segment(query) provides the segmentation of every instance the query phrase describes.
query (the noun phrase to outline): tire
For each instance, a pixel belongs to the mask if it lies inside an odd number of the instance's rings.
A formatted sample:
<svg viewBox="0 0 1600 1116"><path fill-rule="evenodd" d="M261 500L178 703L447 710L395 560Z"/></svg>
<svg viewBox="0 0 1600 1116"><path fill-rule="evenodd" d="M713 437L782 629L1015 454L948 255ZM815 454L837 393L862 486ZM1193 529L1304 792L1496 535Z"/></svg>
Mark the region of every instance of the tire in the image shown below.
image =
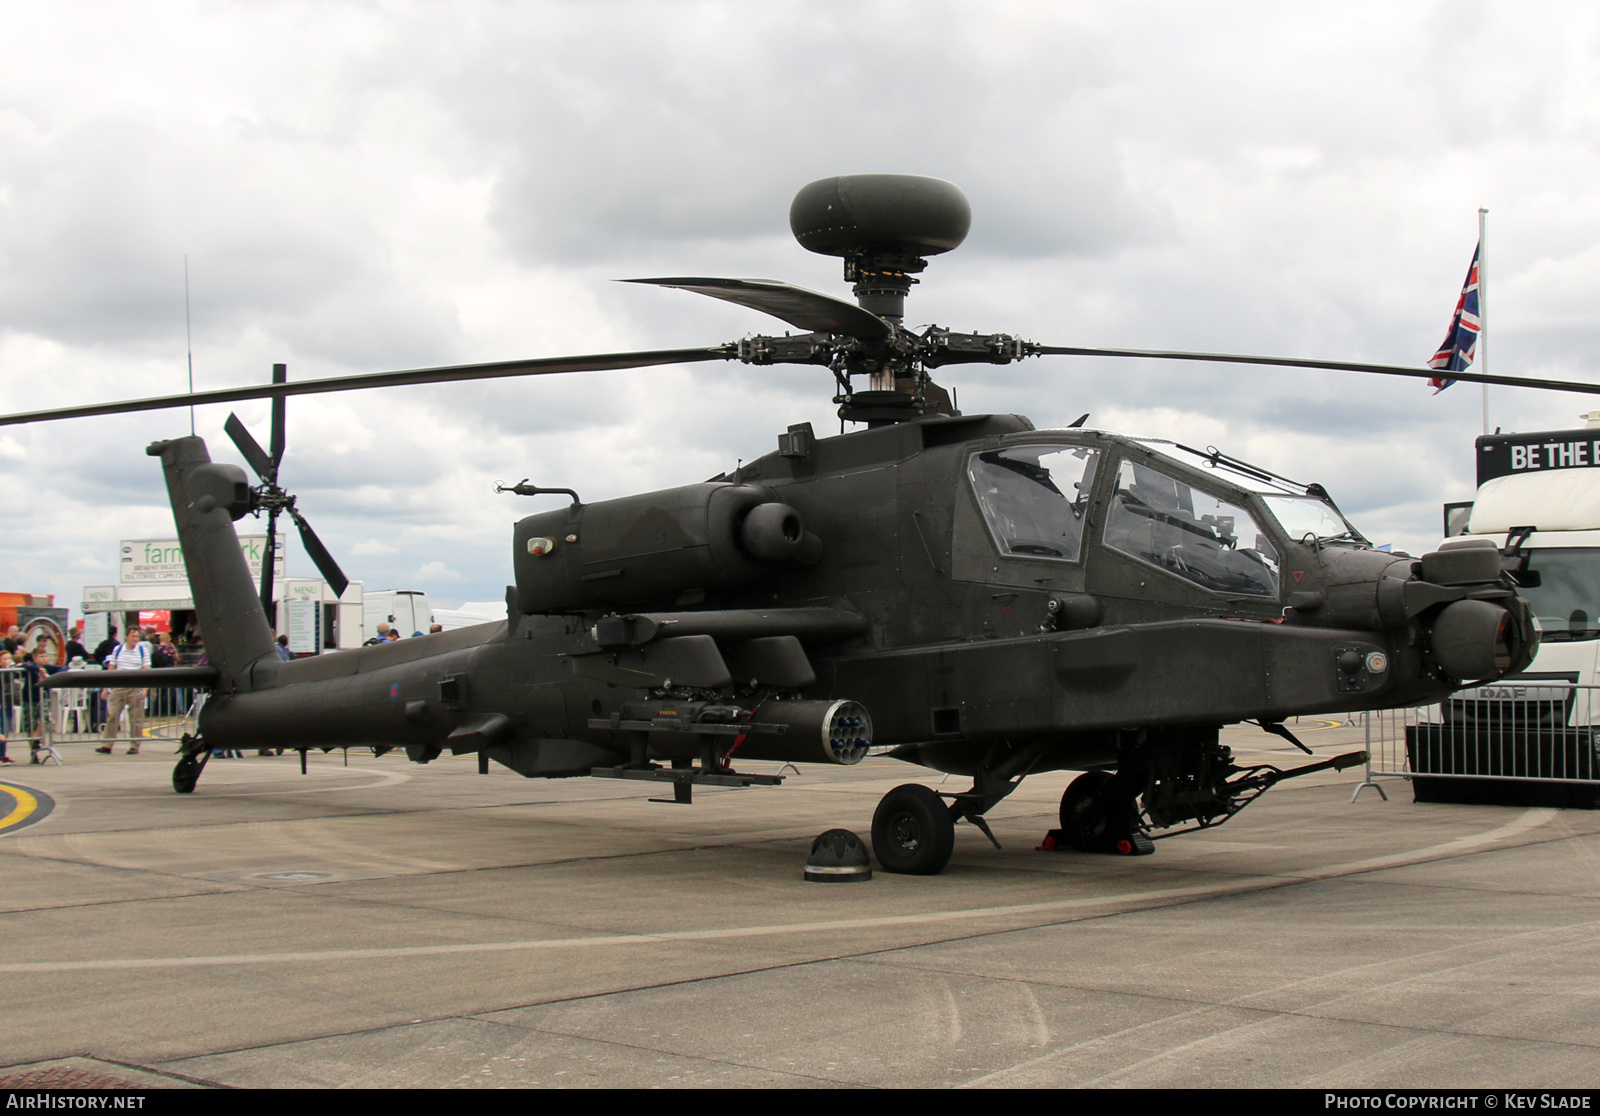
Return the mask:
<svg viewBox="0 0 1600 1116"><path fill-rule="evenodd" d="M948 863L954 848L954 824L947 806L935 792L919 784L905 784L885 794L875 812L872 827L873 850L881 866L887 871L905 874L930 875L939 873Z"/></svg>
<svg viewBox="0 0 1600 1116"><path fill-rule="evenodd" d="M198 753L182 753L172 773L172 780L174 791L180 794L193 794L210 753L202 751Z"/></svg>
<svg viewBox="0 0 1600 1116"><path fill-rule="evenodd" d="M1113 772L1101 770L1090 770L1077 777L1063 793L1059 812L1060 828L1075 848L1084 851L1095 851L1103 837L1104 815L1096 809L1099 793L1112 778Z"/></svg>

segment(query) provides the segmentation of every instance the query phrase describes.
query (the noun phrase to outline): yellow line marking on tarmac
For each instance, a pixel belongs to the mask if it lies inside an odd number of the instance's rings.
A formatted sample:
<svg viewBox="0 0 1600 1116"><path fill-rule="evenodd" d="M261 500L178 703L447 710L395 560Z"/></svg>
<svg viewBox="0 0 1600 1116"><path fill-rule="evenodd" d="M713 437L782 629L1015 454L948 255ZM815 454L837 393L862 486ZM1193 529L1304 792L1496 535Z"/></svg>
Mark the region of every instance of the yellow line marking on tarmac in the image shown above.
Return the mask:
<svg viewBox="0 0 1600 1116"><path fill-rule="evenodd" d="M23 822L38 809L38 801L33 795L19 787L8 784L0 783L0 790L14 799L16 806L6 815L0 818L0 833Z"/></svg>
<svg viewBox="0 0 1600 1116"><path fill-rule="evenodd" d="M408 772L386 772L353 767L337 769L338 771L373 775L377 777L374 781L347 786L304 788L280 790L258 790L218 792L205 796L203 785L199 793L205 797L245 797L268 794L336 793L342 791L358 791L396 785L410 780L414 777ZM297 773L292 778L301 778Z"/></svg>
<svg viewBox="0 0 1600 1116"><path fill-rule="evenodd" d="M337 775L344 772L376 776L373 781L351 785L343 785L332 787L307 787L284 789L268 787L252 790L232 790L207 793L204 782L195 794L195 798L248 797L312 793L336 793L342 791L358 791L396 785L411 780L414 776L408 772L381 771L355 767L333 769L331 773L326 769L311 767L312 773ZM147 794L94 795L95 802L116 801L148 801L151 796ZM247 768L253 774L263 772L262 779L302 779L297 770L291 777L279 769ZM224 786L239 786L235 783Z"/></svg>
<svg viewBox="0 0 1600 1116"><path fill-rule="evenodd" d="M606 946L657 945L923 925L1056 913L1129 903L1158 905L1173 901L1217 897L1278 888L1287 880L1331 878L1451 856L1494 843L1548 823L1558 812L1552 808L1530 808L1515 820L1497 828L1414 851L1314 869L1287 871L1226 884L1195 885L1026 904L849 919L711 929L511 941L158 958L114 958L101 960L0 963L0 973L44 973L181 968L255 964L295 964L564 949Z"/></svg>
<svg viewBox="0 0 1600 1116"><path fill-rule="evenodd" d="M1321 731L1349 727L1344 721L1325 717L1316 717L1297 722L1285 722L1286 727L1296 733ZM1254 735L1265 732L1253 724L1237 723L1223 726L1222 733L1230 735Z"/></svg>

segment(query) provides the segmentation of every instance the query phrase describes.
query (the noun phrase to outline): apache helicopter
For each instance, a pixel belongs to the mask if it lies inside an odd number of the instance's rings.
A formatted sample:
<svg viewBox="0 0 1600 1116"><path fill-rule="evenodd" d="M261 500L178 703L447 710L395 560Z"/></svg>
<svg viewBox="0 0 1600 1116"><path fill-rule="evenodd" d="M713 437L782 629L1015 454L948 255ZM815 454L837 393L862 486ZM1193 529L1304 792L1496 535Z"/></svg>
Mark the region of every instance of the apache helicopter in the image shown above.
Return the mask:
<svg viewBox="0 0 1600 1116"><path fill-rule="evenodd" d="M1223 823L1280 779L1363 762L1361 751L1287 770L1236 764L1218 728L1249 721L1307 750L1283 724L1295 716L1418 705L1525 668L1539 636L1513 578L1517 558L1479 540L1414 558L1374 550L1318 484L1300 484L1218 452L1083 428L1041 431L1020 415L959 413L929 373L949 365L1010 362L1049 354L1176 358L1434 377L1435 370L1314 360L1044 346L1006 335L904 327L904 300L929 257L958 247L971 224L967 198L947 181L861 174L812 182L793 199L790 225L805 249L842 258L857 304L770 281L694 278L632 280L711 296L766 313L804 331L716 346L427 369L291 383L278 368L272 385L5 416L2 424L260 398L275 400L270 453L233 417L226 428L262 482L210 457L203 439L183 436L148 446L163 468L211 665L141 673L123 684L209 686L196 735L184 738L172 783L191 793L213 748L289 748L402 747L413 762L473 752L528 777L594 776L671 783L674 801L690 802L693 787L777 784L782 776L737 771L740 759L854 764L870 751L971 778L971 788L949 794L911 783L886 793L872 818L872 850L889 871L935 874L950 860L959 819L992 836L983 816L1032 773L1080 769L1061 800L1062 836L1080 849L1145 854L1153 838ZM570 500L516 522L506 621L282 663L263 606L272 592L252 585L232 524L249 513L291 514L321 572L341 593L346 579L278 483L286 396L376 387L732 359L822 366L834 377L840 417L866 428L821 438L805 423L778 435L776 451L702 483L586 505L574 491L520 483L500 490ZM1600 393L1594 385L1452 372L1464 380ZM46 686L115 686L117 675L62 673Z"/></svg>

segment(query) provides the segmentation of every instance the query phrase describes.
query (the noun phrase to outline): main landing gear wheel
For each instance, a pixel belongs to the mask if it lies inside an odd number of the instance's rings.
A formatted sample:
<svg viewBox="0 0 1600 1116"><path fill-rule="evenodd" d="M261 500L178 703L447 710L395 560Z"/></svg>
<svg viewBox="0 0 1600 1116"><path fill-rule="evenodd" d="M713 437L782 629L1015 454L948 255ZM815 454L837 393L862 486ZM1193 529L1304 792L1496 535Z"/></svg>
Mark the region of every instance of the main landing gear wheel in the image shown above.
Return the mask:
<svg viewBox="0 0 1600 1116"><path fill-rule="evenodd" d="M1063 794L1060 807L1060 828L1076 849L1087 852L1107 852L1122 855L1149 855L1154 849L1152 840L1141 831L1131 805L1126 807L1107 801L1104 792L1114 773L1102 770L1090 770L1081 775L1071 783Z"/></svg>
<svg viewBox="0 0 1600 1116"><path fill-rule="evenodd" d="M945 803L935 792L919 784L906 784L892 790L884 796L875 812L872 827L872 848L883 869L896 873L930 875L939 873L947 864L953 852L954 840L954 822Z"/></svg>

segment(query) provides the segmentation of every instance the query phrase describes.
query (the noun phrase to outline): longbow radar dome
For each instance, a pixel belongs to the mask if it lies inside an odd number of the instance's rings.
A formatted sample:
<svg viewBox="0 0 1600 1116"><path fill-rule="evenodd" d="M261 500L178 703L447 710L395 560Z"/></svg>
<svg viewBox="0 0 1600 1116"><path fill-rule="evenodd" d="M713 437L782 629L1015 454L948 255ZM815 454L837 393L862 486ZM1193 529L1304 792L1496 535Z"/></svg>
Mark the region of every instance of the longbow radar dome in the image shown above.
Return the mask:
<svg viewBox="0 0 1600 1116"><path fill-rule="evenodd" d="M962 243L970 229L971 211L967 198L956 185L936 178L886 174L835 176L810 183L799 191L791 205L790 220L792 232L803 247L816 253L844 257L892 254L919 257L951 251Z"/></svg>

